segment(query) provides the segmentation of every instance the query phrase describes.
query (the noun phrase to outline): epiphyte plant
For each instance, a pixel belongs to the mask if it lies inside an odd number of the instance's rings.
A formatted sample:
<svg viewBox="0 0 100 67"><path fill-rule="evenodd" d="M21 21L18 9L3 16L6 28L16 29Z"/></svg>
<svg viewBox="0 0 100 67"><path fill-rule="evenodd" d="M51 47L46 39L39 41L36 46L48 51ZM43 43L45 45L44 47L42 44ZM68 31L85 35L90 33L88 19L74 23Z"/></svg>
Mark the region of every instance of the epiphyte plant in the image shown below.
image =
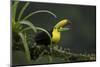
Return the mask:
<svg viewBox="0 0 100 67"><path fill-rule="evenodd" d="M15 1L13 5L12 6L12 34L13 40L12 38L13 42L13 43L12 47L16 45L17 45L21 46L19 44L20 40L21 40L24 46L24 51L25 49L26 56L29 62L31 60L30 57L30 53L27 41L26 36L27 29L28 30L32 29L35 34L37 31L37 29L44 31L48 33L45 29L39 28L40 27L36 27L30 22L25 20L28 20L26 19L33 15L37 13L43 12L48 13L52 15L56 18L57 18L56 15L51 12L47 10L41 10L33 12L28 15L23 19L20 19L25 9L28 7L29 3L28 1L21 10L19 14L17 22L15 19L16 17L16 13L17 9L16 11L19 1ZM24 28L23 25L27 25L28 26ZM17 48L19 48L18 46ZM50 34L48 34L48 35L49 35Z"/></svg>
<svg viewBox="0 0 100 67"><path fill-rule="evenodd" d="M42 10L36 11L31 13L25 17L23 18L25 19L21 19L21 17L25 9L28 7L29 3L28 1L21 10L19 14L18 19L19 20L15 21L16 16L17 6L19 2L17 1L15 2L14 3L12 7L12 32L13 36L12 36L15 40L13 44L14 44L18 43L20 39L21 39L24 46L24 51L25 49L26 56L29 61L31 60L30 57L30 50L28 46L28 44L26 38L26 33L24 33L28 31L26 30L32 29L36 34L35 40L37 44L40 43L38 44L43 44L49 46L47 45L52 45L52 43L56 43L57 45L57 43L60 39L60 31L64 31L69 29L67 29L62 28L63 26L69 23L67 19L65 19L56 24L53 29L50 33L44 29L39 27L35 27L31 22L27 21L26 20L31 16L35 14L43 12L48 13L54 16L54 18L57 18L57 16L53 13L47 10ZM37 30L42 30L42 33L39 33L38 35ZM43 39L38 39L38 36L40 38L41 35L43 37L41 38L45 38ZM23 25L27 25L29 27L25 27L24 29ZM48 41L45 41L46 40Z"/></svg>

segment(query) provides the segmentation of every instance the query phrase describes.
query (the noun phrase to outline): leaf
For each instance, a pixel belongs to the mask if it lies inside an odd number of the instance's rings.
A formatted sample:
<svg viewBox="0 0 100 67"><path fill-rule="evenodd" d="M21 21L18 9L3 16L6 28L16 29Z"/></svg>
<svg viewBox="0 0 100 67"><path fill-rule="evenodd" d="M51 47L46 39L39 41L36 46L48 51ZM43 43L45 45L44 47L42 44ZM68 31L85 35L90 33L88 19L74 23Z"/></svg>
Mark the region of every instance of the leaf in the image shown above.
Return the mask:
<svg viewBox="0 0 100 67"><path fill-rule="evenodd" d="M26 8L28 7L29 3L28 1L21 10L19 14L18 21L20 21L20 19Z"/></svg>
<svg viewBox="0 0 100 67"><path fill-rule="evenodd" d="M31 62L30 53L28 45L26 39L25 35L20 32L19 34L22 40L24 46L26 57L29 62Z"/></svg>
<svg viewBox="0 0 100 67"><path fill-rule="evenodd" d="M29 17L35 14L40 13L44 13L42 12L48 13L52 15L53 15L53 17L57 18L57 16L53 13L51 11L45 10L38 10L40 11L36 11L29 14L22 20L25 20L29 18Z"/></svg>
<svg viewBox="0 0 100 67"><path fill-rule="evenodd" d="M49 63L53 62L52 56L48 55Z"/></svg>
<svg viewBox="0 0 100 67"><path fill-rule="evenodd" d="M31 22L27 21L20 21L19 23L29 26L35 33L37 32L36 28Z"/></svg>
<svg viewBox="0 0 100 67"><path fill-rule="evenodd" d="M15 22L16 12L17 6L19 2L20 1L15 1L12 7L12 18Z"/></svg>
<svg viewBox="0 0 100 67"><path fill-rule="evenodd" d="M28 28L24 28L21 32L23 32L31 29L31 27L26 27Z"/></svg>

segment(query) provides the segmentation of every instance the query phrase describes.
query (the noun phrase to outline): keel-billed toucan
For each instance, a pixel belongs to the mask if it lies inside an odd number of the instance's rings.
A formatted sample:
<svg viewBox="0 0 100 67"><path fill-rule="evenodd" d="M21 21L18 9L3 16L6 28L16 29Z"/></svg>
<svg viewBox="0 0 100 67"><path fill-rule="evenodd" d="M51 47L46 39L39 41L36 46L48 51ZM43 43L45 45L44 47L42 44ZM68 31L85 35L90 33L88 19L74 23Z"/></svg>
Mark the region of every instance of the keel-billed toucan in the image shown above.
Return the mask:
<svg viewBox="0 0 100 67"><path fill-rule="evenodd" d="M41 32L37 32L35 38L34 39L36 43L36 45L40 45L40 46L43 46L43 48L42 48L43 50L47 50L49 52L50 55L52 53L52 50L50 49L50 45L52 41L53 44L57 44L60 41L60 38L61 38L61 31L64 31L64 30L69 30L71 26L71 22L68 20L67 19L64 19L59 22L53 27L54 28L47 32L50 34L50 37L47 34L46 32L42 31ZM30 49L31 59L34 59L35 61L36 57L38 57L41 52L37 51L37 53L34 54L35 49L33 48ZM64 26L67 26L67 28L63 28ZM50 37L52 37L50 38ZM42 50L41 51L42 51Z"/></svg>
<svg viewBox="0 0 100 67"><path fill-rule="evenodd" d="M35 37L35 40L38 45L43 45L47 46L51 44L50 43L51 41L49 40L53 40L52 41L53 44L57 44L60 40L61 36L61 31L68 30L69 30L71 26L71 22L67 19L64 19L62 20L55 25L54 28L47 32L49 32L51 36L51 39L49 37L44 31L40 32L37 33ZM62 27L67 26L67 28L64 28Z"/></svg>

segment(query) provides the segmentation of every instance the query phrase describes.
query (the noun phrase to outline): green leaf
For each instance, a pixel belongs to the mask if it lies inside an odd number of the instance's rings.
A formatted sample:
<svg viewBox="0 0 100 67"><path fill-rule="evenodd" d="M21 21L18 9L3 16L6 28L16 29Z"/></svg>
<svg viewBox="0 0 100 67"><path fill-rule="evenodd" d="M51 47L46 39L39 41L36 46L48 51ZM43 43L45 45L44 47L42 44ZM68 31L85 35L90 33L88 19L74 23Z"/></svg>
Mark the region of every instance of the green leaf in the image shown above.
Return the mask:
<svg viewBox="0 0 100 67"><path fill-rule="evenodd" d="M20 21L22 15L27 7L28 7L29 3L28 1L21 10L19 14L18 21Z"/></svg>
<svg viewBox="0 0 100 67"><path fill-rule="evenodd" d="M27 27L22 30L20 31L23 32L31 29L31 27Z"/></svg>
<svg viewBox="0 0 100 67"><path fill-rule="evenodd" d="M42 12L48 13L52 15L56 18L58 17L53 13L51 11L45 10L38 10L40 11L36 11L29 14L22 20L25 20L29 18L29 17L35 14L40 13L44 13Z"/></svg>
<svg viewBox="0 0 100 67"><path fill-rule="evenodd" d="M26 57L29 62L31 62L30 53L28 45L26 40L26 36L22 33L20 32L19 34L22 40L24 46Z"/></svg>
<svg viewBox="0 0 100 67"><path fill-rule="evenodd" d="M36 33L37 31L35 27L31 22L27 21L21 21L18 23L26 25L29 27Z"/></svg>
<svg viewBox="0 0 100 67"><path fill-rule="evenodd" d="M53 62L52 56L48 55L49 63Z"/></svg>
<svg viewBox="0 0 100 67"><path fill-rule="evenodd" d="M17 6L19 2L20 1L15 1L12 7L12 18L15 22L16 12Z"/></svg>

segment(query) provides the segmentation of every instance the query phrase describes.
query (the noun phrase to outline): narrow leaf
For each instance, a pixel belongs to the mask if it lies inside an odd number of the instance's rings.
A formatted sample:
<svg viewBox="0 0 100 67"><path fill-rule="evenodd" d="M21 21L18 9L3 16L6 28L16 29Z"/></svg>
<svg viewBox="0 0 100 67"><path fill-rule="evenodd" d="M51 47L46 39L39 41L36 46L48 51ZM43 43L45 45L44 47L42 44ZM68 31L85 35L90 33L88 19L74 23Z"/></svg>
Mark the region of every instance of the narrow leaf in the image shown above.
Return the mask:
<svg viewBox="0 0 100 67"><path fill-rule="evenodd" d="M18 22L20 23L28 26L36 33L37 31L35 27L31 22L27 21L20 21L22 22Z"/></svg>
<svg viewBox="0 0 100 67"><path fill-rule="evenodd" d="M22 15L27 7L28 7L29 3L28 1L21 10L19 14L18 21L20 21Z"/></svg>
<svg viewBox="0 0 100 67"><path fill-rule="evenodd" d="M20 1L15 1L12 7L12 18L15 22L16 12L17 6L19 2Z"/></svg>
<svg viewBox="0 0 100 67"><path fill-rule="evenodd" d="M32 16L33 15L38 13L42 13L43 12L48 13L52 15L56 18L58 17L53 13L51 11L45 10L40 10L38 11L33 12L26 16L23 20L25 20Z"/></svg>
<svg viewBox="0 0 100 67"><path fill-rule="evenodd" d="M19 34L22 40L24 46L26 57L29 62L31 61L29 48L27 43L25 35L20 32Z"/></svg>

